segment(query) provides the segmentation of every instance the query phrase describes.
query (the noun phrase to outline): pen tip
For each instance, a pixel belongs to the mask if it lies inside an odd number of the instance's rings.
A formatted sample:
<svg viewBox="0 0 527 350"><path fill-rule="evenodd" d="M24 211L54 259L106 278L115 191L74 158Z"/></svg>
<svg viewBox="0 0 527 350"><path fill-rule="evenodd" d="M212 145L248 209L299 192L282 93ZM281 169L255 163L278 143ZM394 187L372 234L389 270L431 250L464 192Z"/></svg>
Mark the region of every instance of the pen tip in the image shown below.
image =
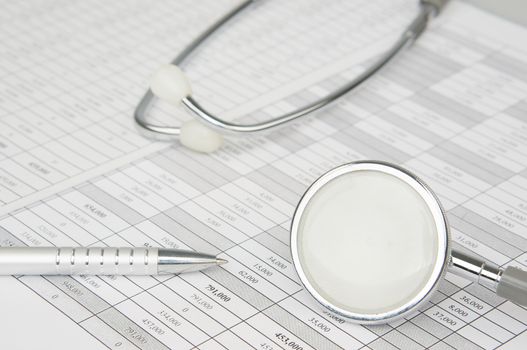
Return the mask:
<svg viewBox="0 0 527 350"><path fill-rule="evenodd" d="M227 263L228 261L224 259L220 258L216 258L216 261L217 265L221 265Z"/></svg>

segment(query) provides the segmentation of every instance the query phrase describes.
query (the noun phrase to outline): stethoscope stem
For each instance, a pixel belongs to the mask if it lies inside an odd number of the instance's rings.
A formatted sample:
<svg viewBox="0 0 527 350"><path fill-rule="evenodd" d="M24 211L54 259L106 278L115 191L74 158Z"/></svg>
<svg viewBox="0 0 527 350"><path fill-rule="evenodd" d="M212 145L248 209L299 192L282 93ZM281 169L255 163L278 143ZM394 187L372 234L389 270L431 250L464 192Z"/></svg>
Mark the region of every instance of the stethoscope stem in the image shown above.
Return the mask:
<svg viewBox="0 0 527 350"><path fill-rule="evenodd" d="M495 264L483 260L475 256L456 250L452 250L449 267L449 271L459 276L489 288L495 292L500 281L503 270Z"/></svg>
<svg viewBox="0 0 527 350"><path fill-rule="evenodd" d="M515 267L511 266L504 269L493 263L485 261L475 256L456 250L452 250L448 271L453 273L466 279L486 287L495 292L499 296L503 297L523 306L527 306L527 272Z"/></svg>

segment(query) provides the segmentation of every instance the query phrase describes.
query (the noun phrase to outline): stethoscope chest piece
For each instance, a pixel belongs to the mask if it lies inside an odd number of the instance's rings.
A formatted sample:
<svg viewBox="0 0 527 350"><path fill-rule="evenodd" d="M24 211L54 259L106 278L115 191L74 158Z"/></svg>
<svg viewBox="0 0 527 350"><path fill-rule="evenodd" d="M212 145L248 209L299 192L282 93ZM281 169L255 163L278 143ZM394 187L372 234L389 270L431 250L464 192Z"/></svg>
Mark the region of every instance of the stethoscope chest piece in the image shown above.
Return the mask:
<svg viewBox="0 0 527 350"><path fill-rule="evenodd" d="M428 300L446 271L449 259L449 231L441 205L428 187L412 174L403 169L387 163L377 162L357 162L341 166L330 171L321 177L307 190L297 207L291 226L291 249L294 263L303 285L317 301L332 311L354 322L366 324L387 323L409 314Z"/></svg>
<svg viewBox="0 0 527 350"><path fill-rule="evenodd" d="M318 302L328 309L352 322L366 324L389 323L414 312L430 298L447 271L451 272L494 291L498 296L527 307L527 272L512 265L503 268L464 251L450 248L450 235L445 213L438 199L426 184L409 171L389 163L374 161L363 161L346 164L329 171L314 182L300 200L293 217L291 228L291 249L294 265L305 288Z"/></svg>

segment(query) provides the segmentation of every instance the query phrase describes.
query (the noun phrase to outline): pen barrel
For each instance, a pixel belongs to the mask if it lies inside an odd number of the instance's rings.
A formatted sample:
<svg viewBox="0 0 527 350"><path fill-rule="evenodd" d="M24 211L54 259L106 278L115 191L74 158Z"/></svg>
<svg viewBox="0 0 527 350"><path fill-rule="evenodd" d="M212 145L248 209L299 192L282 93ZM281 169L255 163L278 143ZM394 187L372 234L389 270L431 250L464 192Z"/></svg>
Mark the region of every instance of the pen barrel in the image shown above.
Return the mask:
<svg viewBox="0 0 527 350"><path fill-rule="evenodd" d="M0 275L78 275L82 274L91 275L154 275L158 273L158 248L118 248L96 247L85 248L75 247L10 247L8 248L0 248Z"/></svg>

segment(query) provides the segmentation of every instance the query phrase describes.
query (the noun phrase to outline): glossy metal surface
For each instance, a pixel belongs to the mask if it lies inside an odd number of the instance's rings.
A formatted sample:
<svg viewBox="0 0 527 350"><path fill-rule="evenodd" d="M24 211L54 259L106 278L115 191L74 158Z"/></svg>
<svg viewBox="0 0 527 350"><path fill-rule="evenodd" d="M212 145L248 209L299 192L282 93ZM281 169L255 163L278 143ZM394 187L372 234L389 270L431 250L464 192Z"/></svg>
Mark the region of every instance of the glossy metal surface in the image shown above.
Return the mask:
<svg viewBox="0 0 527 350"><path fill-rule="evenodd" d="M160 248L158 249L157 274L176 274L197 271L210 267L223 264L227 262L226 260L220 259L213 255L198 253L192 251L171 249Z"/></svg>
<svg viewBox="0 0 527 350"><path fill-rule="evenodd" d="M0 247L0 275L138 275L176 274L185 272L196 271L225 263L224 259L219 259L212 255L177 249L139 247L135 248L123 247L118 248L102 247L15 247Z"/></svg>
<svg viewBox="0 0 527 350"><path fill-rule="evenodd" d="M99 247L21 247L0 248L0 275L77 275L81 274L92 275L117 275L121 274L132 275L148 275L157 274L157 248L133 248L123 247L119 248Z"/></svg>
<svg viewBox="0 0 527 350"><path fill-rule="evenodd" d="M488 262L469 254L457 250L453 250L449 265L449 271L464 278L487 287L495 291L500 281L503 269L492 263Z"/></svg>
<svg viewBox="0 0 527 350"><path fill-rule="evenodd" d="M146 119L147 118L146 114L148 109L154 98L154 96L150 89L149 89L141 99L134 112L134 118L138 126L140 126L142 130L147 132L148 136L152 136L159 139L163 139L167 137L172 138L171 137L180 135L180 128L175 126L162 126L149 123ZM255 0L246 0L241 2L238 6L234 7L231 11L214 23L195 39L181 52L173 59L171 63L177 65L181 64L192 52L211 36L214 32L249 5Z"/></svg>
<svg viewBox="0 0 527 350"><path fill-rule="evenodd" d="M206 110L190 96L182 100L183 104L195 115L207 125L224 132L231 133L249 133L267 130L276 127L281 126L288 122L304 116L325 106L352 90L372 76L388 63L404 48L416 40L426 27L429 17L439 12L448 0L421 0L420 5L420 10L416 17L390 49L362 73L354 79L335 91L301 108L263 122L251 124L242 124L225 121ZM156 125L147 121L147 110L154 97L149 89L139 103L134 113L134 117L138 125L157 138L162 138L180 135L180 127ZM177 65L181 64L192 52L226 22L244 9L254 1L246 0L236 7L215 23L191 43L171 62Z"/></svg>

